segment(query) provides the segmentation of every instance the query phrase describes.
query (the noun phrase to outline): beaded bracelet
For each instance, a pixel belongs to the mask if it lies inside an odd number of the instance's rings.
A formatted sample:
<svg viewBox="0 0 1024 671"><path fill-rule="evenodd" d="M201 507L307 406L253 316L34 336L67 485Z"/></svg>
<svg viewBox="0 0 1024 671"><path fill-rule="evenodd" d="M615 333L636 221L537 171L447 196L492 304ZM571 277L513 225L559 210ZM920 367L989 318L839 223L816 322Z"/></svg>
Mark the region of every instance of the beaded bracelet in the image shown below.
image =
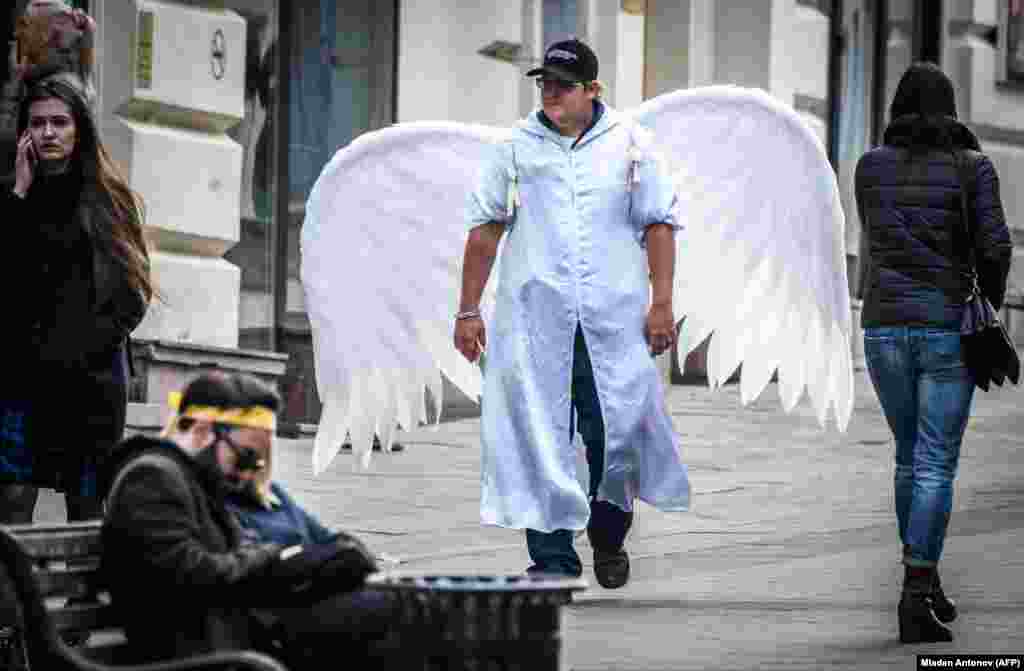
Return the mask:
<svg viewBox="0 0 1024 671"><path fill-rule="evenodd" d="M477 309L459 312L455 315L455 320L462 320L482 317L478 308Z"/></svg>

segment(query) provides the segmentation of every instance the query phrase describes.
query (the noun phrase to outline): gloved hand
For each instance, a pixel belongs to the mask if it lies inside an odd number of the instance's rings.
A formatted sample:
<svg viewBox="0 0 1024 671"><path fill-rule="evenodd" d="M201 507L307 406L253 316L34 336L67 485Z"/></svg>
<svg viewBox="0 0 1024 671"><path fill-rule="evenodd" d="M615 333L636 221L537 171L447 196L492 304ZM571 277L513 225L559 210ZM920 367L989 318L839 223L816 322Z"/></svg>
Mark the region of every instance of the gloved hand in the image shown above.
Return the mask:
<svg viewBox="0 0 1024 671"><path fill-rule="evenodd" d="M277 560L270 568L271 578L289 593L296 594L310 592L320 596L330 593L350 591L360 586L368 575L377 570L375 559L363 543L354 537L340 532L324 543L289 546L280 552Z"/></svg>
<svg viewBox="0 0 1024 671"><path fill-rule="evenodd" d="M338 592L350 591L362 585L366 577L378 569L374 556L360 540L347 534L337 533L329 543L320 544L317 548L330 549L328 557L321 568L316 583L316 588L323 591Z"/></svg>
<svg viewBox="0 0 1024 671"><path fill-rule="evenodd" d="M273 582L287 593L299 593L309 589L319 574L322 567L331 555L330 546L316 545L296 545L287 547L280 551L275 562L270 565L268 573Z"/></svg>

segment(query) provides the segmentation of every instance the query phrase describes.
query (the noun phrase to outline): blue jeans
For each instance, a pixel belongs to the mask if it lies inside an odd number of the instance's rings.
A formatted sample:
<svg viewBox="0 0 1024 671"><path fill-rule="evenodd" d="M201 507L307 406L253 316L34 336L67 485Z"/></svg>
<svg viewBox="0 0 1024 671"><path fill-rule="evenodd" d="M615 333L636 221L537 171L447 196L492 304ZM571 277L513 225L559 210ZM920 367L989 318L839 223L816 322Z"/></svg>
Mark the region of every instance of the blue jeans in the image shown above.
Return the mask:
<svg viewBox="0 0 1024 671"><path fill-rule="evenodd" d="M865 354L871 379L896 443L894 484L896 509L900 538L904 545L904 562L910 566L934 567L941 556L952 505L953 483L957 470L960 448L969 415L975 383L964 363L959 331L926 327L876 327L864 329Z"/></svg>
<svg viewBox="0 0 1024 671"><path fill-rule="evenodd" d="M595 549L614 551L621 549L632 520L632 513L624 511L609 502L595 500L604 470L605 431L591 363L582 330L578 325L575 336L572 378L572 396L575 415L578 419L578 427L585 446L589 472L590 519L588 523L588 534ZM582 573L582 563L573 546L574 534L571 530L558 530L548 533L527 528L526 533L528 551L533 564L530 570L579 577Z"/></svg>

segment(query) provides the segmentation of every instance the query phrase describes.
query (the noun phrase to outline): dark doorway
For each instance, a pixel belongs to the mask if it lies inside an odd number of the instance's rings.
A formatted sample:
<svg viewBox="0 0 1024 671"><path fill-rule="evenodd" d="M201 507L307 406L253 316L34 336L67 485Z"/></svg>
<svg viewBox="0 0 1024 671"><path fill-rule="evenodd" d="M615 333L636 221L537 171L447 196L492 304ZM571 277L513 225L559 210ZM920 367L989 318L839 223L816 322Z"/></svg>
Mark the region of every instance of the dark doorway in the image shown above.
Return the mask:
<svg viewBox="0 0 1024 671"><path fill-rule="evenodd" d="M321 407L317 391L311 330L300 275L300 234L310 190L326 163L336 151L362 133L393 124L395 112L398 13L398 1L358 0L292 0L281 3L280 27L281 43L278 147L281 154L279 177L280 191L276 204L278 216L275 305L276 349L289 355L288 368L280 386L285 403L282 423L287 429L318 423Z"/></svg>

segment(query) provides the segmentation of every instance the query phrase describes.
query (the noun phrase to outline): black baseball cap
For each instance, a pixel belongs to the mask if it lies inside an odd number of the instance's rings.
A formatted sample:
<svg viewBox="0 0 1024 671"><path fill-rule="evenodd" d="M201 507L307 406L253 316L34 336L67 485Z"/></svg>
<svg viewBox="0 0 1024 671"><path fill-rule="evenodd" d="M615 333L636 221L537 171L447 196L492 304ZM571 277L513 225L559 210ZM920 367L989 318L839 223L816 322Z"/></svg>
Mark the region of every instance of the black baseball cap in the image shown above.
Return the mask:
<svg viewBox="0 0 1024 671"><path fill-rule="evenodd" d="M569 82L588 82L596 80L598 75L598 61L594 52L584 43L576 39L571 39L554 43L546 49L542 66L528 71L525 76L543 76L555 78Z"/></svg>

